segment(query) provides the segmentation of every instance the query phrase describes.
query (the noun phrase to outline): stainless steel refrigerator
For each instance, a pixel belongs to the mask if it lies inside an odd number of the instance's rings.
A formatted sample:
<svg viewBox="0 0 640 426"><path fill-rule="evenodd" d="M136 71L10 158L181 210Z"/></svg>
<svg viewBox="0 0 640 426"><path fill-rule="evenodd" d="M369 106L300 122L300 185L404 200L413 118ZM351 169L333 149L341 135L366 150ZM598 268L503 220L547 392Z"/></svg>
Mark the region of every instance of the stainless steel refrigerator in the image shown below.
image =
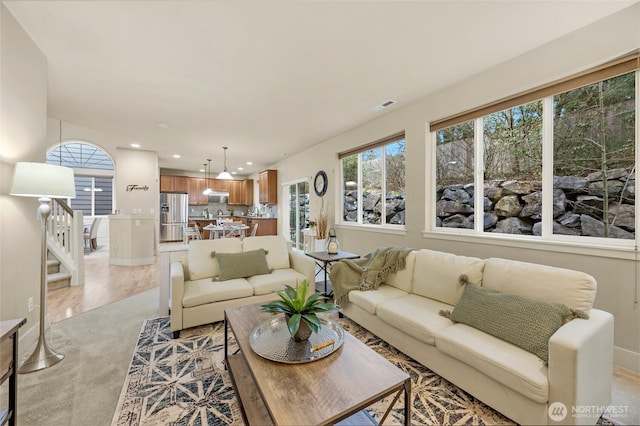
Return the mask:
<svg viewBox="0 0 640 426"><path fill-rule="evenodd" d="M188 194L174 193L160 193L160 242L179 241L183 241L183 229L187 226L188 218Z"/></svg>

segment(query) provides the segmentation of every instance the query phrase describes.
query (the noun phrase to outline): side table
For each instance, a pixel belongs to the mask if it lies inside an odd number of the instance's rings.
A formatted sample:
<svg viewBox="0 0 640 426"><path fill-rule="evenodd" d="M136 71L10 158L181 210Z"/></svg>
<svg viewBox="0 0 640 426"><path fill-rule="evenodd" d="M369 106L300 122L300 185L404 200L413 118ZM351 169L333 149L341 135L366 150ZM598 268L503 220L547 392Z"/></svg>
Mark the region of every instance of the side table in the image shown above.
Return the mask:
<svg viewBox="0 0 640 426"><path fill-rule="evenodd" d="M8 399L8 407L0 407L0 425L8 424L13 425L17 424L16 415L17 379L18 341L18 329L26 323L26 318L12 320L0 321L0 384L3 384L7 379L9 380Z"/></svg>
<svg viewBox="0 0 640 426"><path fill-rule="evenodd" d="M337 262L344 259L355 259L360 258L360 255L343 251L339 251L335 254L330 254L326 251L322 251L318 252L314 252L306 253L306 255L314 259L316 264L320 269L316 274L316 277L320 272L324 271L324 295L328 297L332 297L332 291L330 295L327 291L327 278L328 268L331 263Z"/></svg>

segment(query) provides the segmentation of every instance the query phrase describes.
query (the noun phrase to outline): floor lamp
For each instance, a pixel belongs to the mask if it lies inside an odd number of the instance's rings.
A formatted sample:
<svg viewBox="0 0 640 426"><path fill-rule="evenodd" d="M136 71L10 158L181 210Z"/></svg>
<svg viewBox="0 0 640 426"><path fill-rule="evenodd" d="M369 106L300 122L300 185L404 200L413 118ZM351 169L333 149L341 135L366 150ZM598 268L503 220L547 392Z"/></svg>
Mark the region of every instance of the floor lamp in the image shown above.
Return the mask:
<svg viewBox="0 0 640 426"><path fill-rule="evenodd" d="M37 210L41 224L40 290L39 335L37 345L34 351L19 369L19 373L28 373L40 370L54 365L63 359L64 355L57 353L48 346L45 337L46 301L47 294L46 281L47 266L46 262L47 252L46 236L47 219L51 211L51 198L70 198L75 197L75 189L74 174L71 168L41 163L18 162L15 166L12 185L10 194L15 196L38 197L40 204Z"/></svg>

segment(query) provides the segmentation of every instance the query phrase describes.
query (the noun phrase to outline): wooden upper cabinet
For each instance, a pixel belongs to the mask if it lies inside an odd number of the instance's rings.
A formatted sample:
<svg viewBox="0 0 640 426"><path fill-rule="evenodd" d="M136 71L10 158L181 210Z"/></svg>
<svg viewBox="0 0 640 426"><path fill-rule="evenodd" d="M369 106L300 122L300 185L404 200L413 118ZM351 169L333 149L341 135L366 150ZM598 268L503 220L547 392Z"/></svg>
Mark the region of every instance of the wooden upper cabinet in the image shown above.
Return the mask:
<svg viewBox="0 0 640 426"><path fill-rule="evenodd" d="M160 192L181 193L189 193L189 178L186 176L182 176L160 175Z"/></svg>
<svg viewBox="0 0 640 426"><path fill-rule="evenodd" d="M229 197L227 203L229 205L253 205L253 179L246 179L244 180L232 180L228 181L228 187Z"/></svg>
<svg viewBox="0 0 640 426"><path fill-rule="evenodd" d="M208 196L203 194L203 192L206 188L206 179L202 178L188 178L188 200L189 205L208 205Z"/></svg>
<svg viewBox="0 0 640 426"><path fill-rule="evenodd" d="M219 179L209 179L211 187L212 190L217 191L230 191L230 183L234 181Z"/></svg>
<svg viewBox="0 0 640 426"><path fill-rule="evenodd" d="M277 170L266 170L259 173L259 203L264 204L277 204Z"/></svg>

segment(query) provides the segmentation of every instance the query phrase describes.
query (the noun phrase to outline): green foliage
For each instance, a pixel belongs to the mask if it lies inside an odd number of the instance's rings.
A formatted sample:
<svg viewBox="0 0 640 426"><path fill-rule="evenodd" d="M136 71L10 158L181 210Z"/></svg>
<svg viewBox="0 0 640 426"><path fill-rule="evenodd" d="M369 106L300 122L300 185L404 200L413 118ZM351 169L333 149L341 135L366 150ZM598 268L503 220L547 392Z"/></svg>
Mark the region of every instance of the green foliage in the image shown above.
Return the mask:
<svg viewBox="0 0 640 426"><path fill-rule="evenodd" d="M260 309L264 312L277 313L282 313L290 316L288 327L291 336L293 337L298 330L301 321L303 321L310 327L313 332L317 333L321 326L320 321L316 314L320 312L326 312L336 309L336 305L332 303L323 303L327 298L318 293L313 293L307 299L308 284L307 280L303 280L296 289L288 285L285 286L285 290L277 293L281 300L272 301L262 305Z"/></svg>

